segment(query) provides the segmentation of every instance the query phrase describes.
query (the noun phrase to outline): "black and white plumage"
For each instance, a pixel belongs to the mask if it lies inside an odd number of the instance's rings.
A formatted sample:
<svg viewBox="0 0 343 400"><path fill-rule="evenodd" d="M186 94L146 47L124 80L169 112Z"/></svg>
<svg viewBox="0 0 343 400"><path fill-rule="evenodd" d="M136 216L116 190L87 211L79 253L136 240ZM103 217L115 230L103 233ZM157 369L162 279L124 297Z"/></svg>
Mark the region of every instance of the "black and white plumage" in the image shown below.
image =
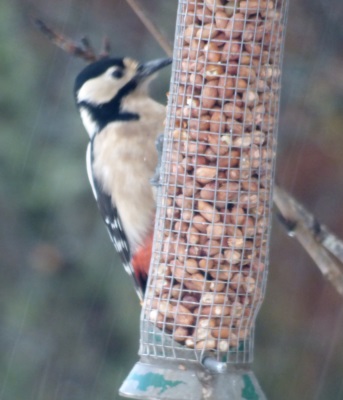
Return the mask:
<svg viewBox="0 0 343 400"><path fill-rule="evenodd" d="M86 67L77 77L74 90L76 102L84 125L89 135L90 140L87 151L87 172L94 196L115 248L119 254L126 270L133 277L137 294L142 299L147 272L144 267L132 262L135 255L146 245L148 236L152 237L155 208L154 193L149 181L154 174L157 161L157 154L155 146L156 137L163 131L163 124L166 108L149 97L148 92L149 83L155 72L171 63L171 59L163 59L141 64L129 58L122 59L107 59L96 62Z"/></svg>

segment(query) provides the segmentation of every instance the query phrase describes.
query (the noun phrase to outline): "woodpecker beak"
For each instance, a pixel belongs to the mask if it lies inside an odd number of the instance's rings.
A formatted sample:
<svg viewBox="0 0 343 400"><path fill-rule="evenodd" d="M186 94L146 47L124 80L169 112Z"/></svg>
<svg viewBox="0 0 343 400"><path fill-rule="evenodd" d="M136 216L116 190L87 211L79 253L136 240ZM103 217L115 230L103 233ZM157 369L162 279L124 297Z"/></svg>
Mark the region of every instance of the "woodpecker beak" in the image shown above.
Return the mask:
<svg viewBox="0 0 343 400"><path fill-rule="evenodd" d="M172 62L172 58L165 58L163 59L159 59L155 60L142 64L138 67L136 78L138 78L138 80L143 80L166 66L170 65Z"/></svg>

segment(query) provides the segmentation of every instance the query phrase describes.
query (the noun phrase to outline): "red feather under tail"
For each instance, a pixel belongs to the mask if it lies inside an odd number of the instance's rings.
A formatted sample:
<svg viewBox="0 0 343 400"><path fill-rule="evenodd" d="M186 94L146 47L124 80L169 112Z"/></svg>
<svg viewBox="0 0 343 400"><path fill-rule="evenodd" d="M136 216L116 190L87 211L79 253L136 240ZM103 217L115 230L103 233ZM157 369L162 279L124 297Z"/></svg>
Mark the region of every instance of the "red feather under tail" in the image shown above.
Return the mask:
<svg viewBox="0 0 343 400"><path fill-rule="evenodd" d="M153 236L153 232L148 236L143 245L139 246L137 250L134 254L131 260L131 263L138 281L140 282L143 292L145 291L150 264L152 252Z"/></svg>

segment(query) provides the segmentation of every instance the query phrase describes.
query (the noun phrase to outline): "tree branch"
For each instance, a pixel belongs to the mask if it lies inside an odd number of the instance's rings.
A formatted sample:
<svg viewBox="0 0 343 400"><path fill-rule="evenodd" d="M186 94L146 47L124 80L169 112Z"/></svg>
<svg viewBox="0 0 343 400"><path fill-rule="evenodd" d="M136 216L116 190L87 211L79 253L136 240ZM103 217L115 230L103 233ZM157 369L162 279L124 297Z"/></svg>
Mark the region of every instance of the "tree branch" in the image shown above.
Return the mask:
<svg viewBox="0 0 343 400"><path fill-rule="evenodd" d="M146 28L159 44L166 54L171 57L173 52L172 47L169 42L165 36L157 27L147 15L142 5L136 0L126 0L129 5Z"/></svg>
<svg viewBox="0 0 343 400"><path fill-rule="evenodd" d="M315 262L325 278L333 285L339 294L343 296L343 242L334 235L323 225L319 223L317 219L292 197L282 189L275 185L274 192L274 202L280 213L280 220L286 228L290 236L295 237L301 244Z"/></svg>
<svg viewBox="0 0 343 400"><path fill-rule="evenodd" d="M105 37L102 49L97 57L92 47L88 38L86 37L82 38L80 42L76 42L57 32L46 25L41 19L35 18L33 21L35 25L41 33L45 36L53 43L64 51L74 56L82 59L88 62L93 62L100 59L104 58L108 58L109 54L109 42L107 37Z"/></svg>

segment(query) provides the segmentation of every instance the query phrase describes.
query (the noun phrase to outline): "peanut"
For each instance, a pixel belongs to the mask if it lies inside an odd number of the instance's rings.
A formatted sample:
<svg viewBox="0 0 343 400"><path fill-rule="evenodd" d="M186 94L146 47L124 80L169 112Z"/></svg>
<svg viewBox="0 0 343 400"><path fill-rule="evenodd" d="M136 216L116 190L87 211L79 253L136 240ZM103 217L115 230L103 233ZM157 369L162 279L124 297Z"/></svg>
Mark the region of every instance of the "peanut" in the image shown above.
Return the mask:
<svg viewBox="0 0 343 400"><path fill-rule="evenodd" d="M209 282L205 280L205 277L199 272L192 275L189 275L190 279L189 278L184 280L184 286L189 289L192 290L200 292L209 288Z"/></svg>
<svg viewBox="0 0 343 400"><path fill-rule="evenodd" d="M216 223L220 221L220 216L217 210L210 204L204 201L203 201L198 200L198 208L200 215L204 218L209 222Z"/></svg>
<svg viewBox="0 0 343 400"><path fill-rule="evenodd" d="M218 64L208 64L205 69L204 72L205 77L209 83L210 80L212 82L212 86L217 86L218 88L218 83L217 78L224 74L224 69L222 65ZM217 91L213 93L211 93L211 97L215 98L215 101L217 100ZM214 102L209 108L211 108L215 102ZM204 95L203 93L203 97L207 97Z"/></svg>
<svg viewBox="0 0 343 400"><path fill-rule="evenodd" d="M226 287L226 283L223 281L219 281L215 280L210 282L210 287L209 285L210 290L217 293L218 292L222 292L224 291Z"/></svg>
<svg viewBox="0 0 343 400"><path fill-rule="evenodd" d="M212 14L211 10L204 5L204 6L199 5L196 10L196 14L198 19L203 23L211 23L212 19Z"/></svg>
<svg viewBox="0 0 343 400"><path fill-rule="evenodd" d="M213 42L208 42L204 47L203 52L204 50L205 56L209 62L217 63L220 61L221 57L221 52L217 44Z"/></svg>
<svg viewBox="0 0 343 400"><path fill-rule="evenodd" d="M215 105L218 95L218 91L216 87L214 87L213 83L217 81L211 81L206 83L203 90L202 105L204 109L211 108Z"/></svg>
<svg viewBox="0 0 343 400"><path fill-rule="evenodd" d="M238 38L242 35L243 31L244 24L245 18L244 14L240 13L235 13L228 21L228 23L224 31L225 34L227 38L231 38L234 39Z"/></svg>
<svg viewBox="0 0 343 400"><path fill-rule="evenodd" d="M212 336L216 338L227 339L231 336L232 333L228 327L224 327L220 328L216 328L211 330L211 332Z"/></svg>
<svg viewBox="0 0 343 400"><path fill-rule="evenodd" d="M234 92L235 82L233 77L226 76L222 76L219 80L218 85L218 92L221 99L226 100L230 99L232 96Z"/></svg>
<svg viewBox="0 0 343 400"><path fill-rule="evenodd" d="M199 342L205 340L210 337L210 329L206 328L199 327L197 328L196 328L194 332L193 337L195 341L195 342Z"/></svg>
<svg viewBox="0 0 343 400"><path fill-rule="evenodd" d="M193 274L197 272L198 268L198 264L196 260L190 258L185 261L185 268L186 270L189 274Z"/></svg>
<svg viewBox="0 0 343 400"><path fill-rule="evenodd" d="M219 224L214 224L208 225L206 232L208 238L217 239L217 240L222 238L226 231L226 226L222 223L217 223Z"/></svg>
<svg viewBox="0 0 343 400"><path fill-rule="evenodd" d="M196 349L199 350L211 350L215 349L216 345L216 340L211 338L210 339L197 342L195 346Z"/></svg>
<svg viewBox="0 0 343 400"><path fill-rule="evenodd" d="M210 167L200 167L196 169L195 173L195 177L198 182L202 184L206 184L207 182L212 181L217 174L217 172L216 168Z"/></svg>
<svg viewBox="0 0 343 400"><path fill-rule="evenodd" d="M202 294L200 301L203 304L222 304L226 303L227 299L225 295L226 294L220 293L216 294L211 292L206 292Z"/></svg>
<svg viewBox="0 0 343 400"><path fill-rule="evenodd" d="M175 308L175 324L182 327L192 327L190 326L194 325L195 319L194 314L190 312L187 308L183 307L188 311L179 311L176 309L183 306L180 303L178 307L177 305Z"/></svg>
<svg viewBox="0 0 343 400"><path fill-rule="evenodd" d="M229 265L225 263L220 263L220 267L217 269L211 269L209 270L209 274L212 278L216 280L229 281L232 275L230 265Z"/></svg>
<svg viewBox="0 0 343 400"><path fill-rule="evenodd" d="M249 16L255 14L262 11L266 11L267 9L267 5L269 5L269 1L250 0L248 1L241 1L240 4L240 8L239 8L242 13L246 13Z"/></svg>
<svg viewBox="0 0 343 400"><path fill-rule="evenodd" d="M205 3L208 8L213 12L217 12L215 11L219 8L220 10L221 8L223 5L223 4L222 0L205 0Z"/></svg>
<svg viewBox="0 0 343 400"><path fill-rule="evenodd" d="M182 298L182 302L181 304L189 310L192 311L197 307L198 307L199 304L197 298L193 295L187 294Z"/></svg>
<svg viewBox="0 0 343 400"><path fill-rule="evenodd" d="M183 343L187 339L189 332L190 331L186 328L181 326L177 326L174 331L172 336L175 341Z"/></svg>

